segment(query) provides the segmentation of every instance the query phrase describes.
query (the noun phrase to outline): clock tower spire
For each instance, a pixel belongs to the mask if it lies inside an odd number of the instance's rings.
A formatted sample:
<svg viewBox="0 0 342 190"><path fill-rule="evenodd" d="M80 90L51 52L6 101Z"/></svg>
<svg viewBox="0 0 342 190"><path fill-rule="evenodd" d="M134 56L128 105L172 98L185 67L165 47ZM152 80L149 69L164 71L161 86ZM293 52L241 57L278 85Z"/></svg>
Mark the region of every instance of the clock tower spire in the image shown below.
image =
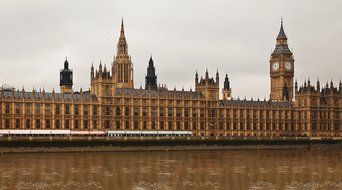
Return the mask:
<svg viewBox="0 0 342 190"><path fill-rule="evenodd" d="M279 33L276 40L276 46L272 54L269 62L270 66L271 100L274 101L292 101L293 97L294 71L294 59L293 54L289 49L287 41L287 37L284 31L283 20L281 20L281 25Z"/></svg>

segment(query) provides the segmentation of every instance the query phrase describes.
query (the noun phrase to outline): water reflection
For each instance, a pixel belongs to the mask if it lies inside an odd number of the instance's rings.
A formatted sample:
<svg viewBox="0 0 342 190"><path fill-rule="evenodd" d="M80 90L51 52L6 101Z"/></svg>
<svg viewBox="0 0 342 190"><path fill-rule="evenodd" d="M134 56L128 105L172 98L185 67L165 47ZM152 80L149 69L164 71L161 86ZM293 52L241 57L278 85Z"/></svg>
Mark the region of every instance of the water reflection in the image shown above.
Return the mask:
<svg viewBox="0 0 342 190"><path fill-rule="evenodd" d="M148 152L106 153L62 154L39 154L7 155L0 157L0 189L77 189L135 189L139 190L148 189L330 189L342 189L342 149L333 150L244 150L210 151Z"/></svg>

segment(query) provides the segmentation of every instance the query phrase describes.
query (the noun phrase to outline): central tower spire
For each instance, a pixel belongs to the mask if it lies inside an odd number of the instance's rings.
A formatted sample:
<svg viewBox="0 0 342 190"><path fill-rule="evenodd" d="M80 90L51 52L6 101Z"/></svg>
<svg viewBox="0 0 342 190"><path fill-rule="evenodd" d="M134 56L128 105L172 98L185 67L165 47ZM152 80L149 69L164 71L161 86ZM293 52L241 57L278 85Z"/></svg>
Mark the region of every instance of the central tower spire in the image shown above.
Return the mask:
<svg viewBox="0 0 342 190"><path fill-rule="evenodd" d="M117 47L117 56L123 55L127 55L128 53L128 46L125 35L124 28L124 23L122 18L121 23L121 28L119 40Z"/></svg>
<svg viewBox="0 0 342 190"><path fill-rule="evenodd" d="M125 38L124 29L124 24L123 19L122 17L121 24L121 29L120 38Z"/></svg>
<svg viewBox="0 0 342 190"><path fill-rule="evenodd" d="M117 46L117 52L113 62L112 70L113 76L113 81L115 85L115 87L122 88L132 88L134 87L133 78L133 66L131 60L131 58L128 53L128 46L125 35L124 26L124 22L122 18L121 23L121 27L119 40Z"/></svg>

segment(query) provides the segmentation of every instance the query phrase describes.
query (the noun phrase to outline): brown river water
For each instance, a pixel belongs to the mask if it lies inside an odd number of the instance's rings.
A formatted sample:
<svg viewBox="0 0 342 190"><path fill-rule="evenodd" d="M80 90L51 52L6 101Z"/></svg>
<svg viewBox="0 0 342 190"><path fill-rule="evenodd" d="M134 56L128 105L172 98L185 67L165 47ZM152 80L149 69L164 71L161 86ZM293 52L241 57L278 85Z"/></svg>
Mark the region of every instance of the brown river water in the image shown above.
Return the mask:
<svg viewBox="0 0 342 190"><path fill-rule="evenodd" d="M81 189L114 189L122 190L129 189L138 190L153 189L178 190L189 189L193 190L220 189L231 189L235 190L244 189L306 189L310 190L319 189L342 189L342 149L336 148L329 150L231 150L209 151L164 151L93 153L24 154L0 155L0 190L9 189L68 189L72 190Z"/></svg>

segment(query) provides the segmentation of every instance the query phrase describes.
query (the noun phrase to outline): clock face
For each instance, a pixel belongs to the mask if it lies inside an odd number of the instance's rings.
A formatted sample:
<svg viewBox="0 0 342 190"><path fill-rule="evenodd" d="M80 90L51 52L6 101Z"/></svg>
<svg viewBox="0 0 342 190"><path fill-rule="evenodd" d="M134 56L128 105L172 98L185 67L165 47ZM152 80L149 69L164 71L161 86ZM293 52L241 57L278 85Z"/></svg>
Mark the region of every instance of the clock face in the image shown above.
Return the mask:
<svg viewBox="0 0 342 190"><path fill-rule="evenodd" d="M275 71L279 70L279 62L274 62L276 63L273 63L272 67L273 71Z"/></svg>
<svg viewBox="0 0 342 190"><path fill-rule="evenodd" d="M292 69L292 65L291 62L286 62L285 65L286 70L291 70Z"/></svg>

